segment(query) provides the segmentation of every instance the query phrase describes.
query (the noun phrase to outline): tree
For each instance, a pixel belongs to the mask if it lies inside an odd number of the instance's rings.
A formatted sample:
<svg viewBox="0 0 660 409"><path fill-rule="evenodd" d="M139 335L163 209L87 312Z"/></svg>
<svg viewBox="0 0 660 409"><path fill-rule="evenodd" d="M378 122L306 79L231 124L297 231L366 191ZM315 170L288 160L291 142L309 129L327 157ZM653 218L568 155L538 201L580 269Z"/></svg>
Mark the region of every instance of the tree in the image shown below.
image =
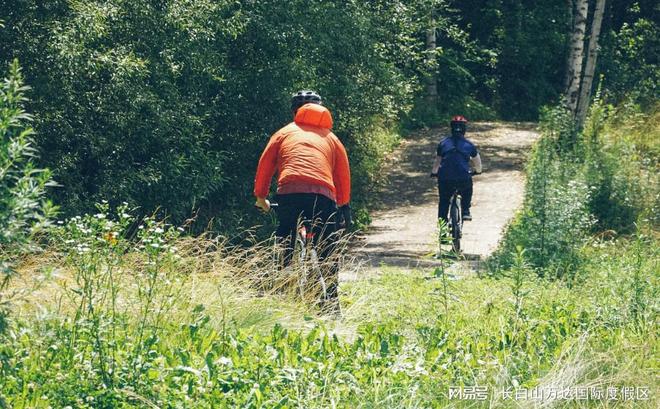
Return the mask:
<svg viewBox="0 0 660 409"><path fill-rule="evenodd" d="M427 80L427 100L430 106L436 106L438 97L437 82L437 77L435 67L432 67ZM435 55L436 51L436 27L435 20L431 18L430 27L427 31L426 38L426 43L427 51L431 57L430 58L434 61L436 57Z"/></svg>
<svg viewBox="0 0 660 409"><path fill-rule="evenodd" d="M573 21L569 55L567 64L565 101L567 107L574 116L576 115L580 92L580 87L583 61L584 57L584 40L585 36L588 12L588 0L577 0L576 6L573 15Z"/></svg>
<svg viewBox="0 0 660 409"><path fill-rule="evenodd" d="M580 90L580 95L577 110L577 119L579 124L584 123L591 98L591 92L598 54L598 44L605 6L606 0L597 0L591 27L589 43L588 47L587 60Z"/></svg>

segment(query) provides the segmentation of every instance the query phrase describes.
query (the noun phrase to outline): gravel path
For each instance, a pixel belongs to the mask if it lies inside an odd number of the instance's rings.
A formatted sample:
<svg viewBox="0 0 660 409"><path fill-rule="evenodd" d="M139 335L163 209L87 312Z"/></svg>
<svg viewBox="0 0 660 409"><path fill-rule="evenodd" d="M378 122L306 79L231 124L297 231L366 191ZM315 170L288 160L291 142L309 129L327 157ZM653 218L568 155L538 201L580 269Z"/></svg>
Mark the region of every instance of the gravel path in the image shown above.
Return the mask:
<svg viewBox="0 0 660 409"><path fill-rule="evenodd" d="M368 267L393 266L411 268L436 266L439 262L431 257L437 250L436 228L437 200L437 184L429 175L438 141L449 131L445 128L435 128L418 132L404 142L391 156L389 169L385 169L386 179L377 195L379 202L377 209L372 215L372 223L359 240L354 252L357 262ZM478 269L481 261L488 257L495 249L505 226L522 203L524 191L523 164L532 144L538 135L533 124L483 122L470 125L467 137L477 145L481 154L484 170L475 180L472 210L473 220L465 223L462 244L465 260L457 264L459 268ZM356 273L343 273L343 280L354 280Z"/></svg>

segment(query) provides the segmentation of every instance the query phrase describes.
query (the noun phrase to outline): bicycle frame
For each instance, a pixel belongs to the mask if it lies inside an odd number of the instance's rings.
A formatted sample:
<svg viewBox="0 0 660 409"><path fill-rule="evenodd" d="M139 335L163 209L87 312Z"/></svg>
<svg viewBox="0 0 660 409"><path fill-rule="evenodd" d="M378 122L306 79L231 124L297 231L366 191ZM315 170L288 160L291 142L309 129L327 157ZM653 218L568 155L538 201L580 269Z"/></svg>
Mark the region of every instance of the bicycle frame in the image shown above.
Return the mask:
<svg viewBox="0 0 660 409"><path fill-rule="evenodd" d="M298 282L299 291L301 299L304 299L306 294L312 289L308 287L308 279L311 272L318 282L320 289L320 302L324 302L329 299L326 282L321 271L315 240L315 233L310 223L302 220L296 230L296 236L293 251L298 253L298 262L301 267L301 273ZM271 203L271 209L276 212L279 207L277 203Z"/></svg>

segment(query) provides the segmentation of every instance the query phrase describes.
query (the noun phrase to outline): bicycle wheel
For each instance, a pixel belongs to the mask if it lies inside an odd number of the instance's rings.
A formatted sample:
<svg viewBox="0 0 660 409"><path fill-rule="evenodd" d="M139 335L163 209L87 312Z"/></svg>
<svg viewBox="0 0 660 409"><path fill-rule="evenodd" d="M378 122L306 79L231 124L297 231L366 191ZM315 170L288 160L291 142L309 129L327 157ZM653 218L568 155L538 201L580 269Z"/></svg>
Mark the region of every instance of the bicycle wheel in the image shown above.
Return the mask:
<svg viewBox="0 0 660 409"><path fill-rule="evenodd" d="M296 237L296 245L298 248L298 286L299 296L301 300L304 300L307 292L307 276L306 272L307 256L308 252L307 245L306 234L304 229L298 229Z"/></svg>
<svg viewBox="0 0 660 409"><path fill-rule="evenodd" d="M318 257L317 250L315 249L311 249L310 254L310 263L309 268L312 272L312 276L315 277L316 281L314 290L314 294L317 299L317 302L322 306L328 299L328 290Z"/></svg>
<svg viewBox="0 0 660 409"><path fill-rule="evenodd" d="M462 229L460 217L460 198L453 196L450 207L450 223L452 235L452 245L454 252L459 253L461 249L460 241L462 233L461 231Z"/></svg>

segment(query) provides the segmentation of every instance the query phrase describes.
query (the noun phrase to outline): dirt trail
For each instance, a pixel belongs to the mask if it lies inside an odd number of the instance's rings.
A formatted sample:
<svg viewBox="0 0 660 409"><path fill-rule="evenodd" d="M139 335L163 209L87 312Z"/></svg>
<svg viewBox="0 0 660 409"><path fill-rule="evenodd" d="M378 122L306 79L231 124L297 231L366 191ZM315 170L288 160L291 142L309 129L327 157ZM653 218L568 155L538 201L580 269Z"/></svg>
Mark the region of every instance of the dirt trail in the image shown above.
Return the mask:
<svg viewBox="0 0 660 409"><path fill-rule="evenodd" d="M448 130L444 128L435 128L418 132L406 141L395 151L385 172L387 179L377 196L380 204L372 216L372 223L365 234L361 237L355 253L358 261L372 267L384 265L412 268L437 266L438 262L429 256L437 250L436 238L437 190L436 180L429 177L437 143ZM523 164L531 145L538 135L533 124L483 122L470 125L467 137L476 144L482 156L484 172L475 178L475 183L472 209L473 221L465 223L462 244L466 261L457 264L471 270L478 269L480 262L494 251L504 228L522 202L524 189ZM345 274L342 278L346 280L356 279Z"/></svg>

